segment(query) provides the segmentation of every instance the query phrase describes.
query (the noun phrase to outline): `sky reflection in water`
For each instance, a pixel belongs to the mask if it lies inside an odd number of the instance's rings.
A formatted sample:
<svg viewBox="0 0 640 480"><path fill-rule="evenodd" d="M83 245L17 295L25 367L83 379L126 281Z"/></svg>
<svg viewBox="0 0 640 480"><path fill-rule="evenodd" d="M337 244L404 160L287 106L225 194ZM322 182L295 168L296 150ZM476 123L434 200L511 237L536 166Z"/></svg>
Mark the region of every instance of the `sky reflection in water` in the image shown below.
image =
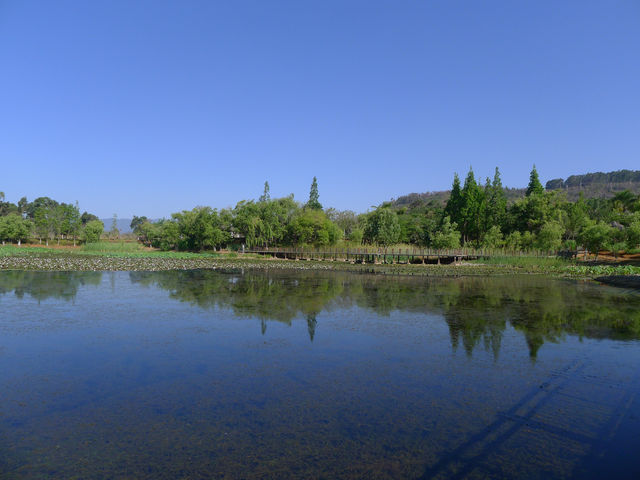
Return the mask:
<svg viewBox="0 0 640 480"><path fill-rule="evenodd" d="M247 272L183 271L179 272L0 272L0 478L122 477L149 478L254 478L277 477L324 478L595 478L605 473L633 479L640 469L634 446L640 443L639 365L640 355L640 296L592 284L536 277L432 279L399 278L320 272Z"/></svg>

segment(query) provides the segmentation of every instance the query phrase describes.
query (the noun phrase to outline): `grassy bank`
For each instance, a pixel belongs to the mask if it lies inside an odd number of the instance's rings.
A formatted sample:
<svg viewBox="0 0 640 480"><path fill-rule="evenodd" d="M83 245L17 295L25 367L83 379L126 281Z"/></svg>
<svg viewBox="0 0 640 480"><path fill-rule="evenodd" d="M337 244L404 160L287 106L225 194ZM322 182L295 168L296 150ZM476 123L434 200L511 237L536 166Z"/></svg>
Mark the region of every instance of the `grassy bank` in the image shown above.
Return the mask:
<svg viewBox="0 0 640 480"><path fill-rule="evenodd" d="M391 275L442 276L498 275L513 274L535 274L587 278L593 278L605 275L640 275L640 267L625 265L591 265L572 260L548 258L507 257L479 260L460 264L438 265L404 264L355 264L338 261L281 260L255 255L244 255L233 253L211 253L165 252L148 249L136 244L121 242L89 245L73 249L60 249L31 246L0 246L0 269L22 270L99 271L122 270L154 271L158 270L207 269L281 269L304 270L332 270Z"/></svg>

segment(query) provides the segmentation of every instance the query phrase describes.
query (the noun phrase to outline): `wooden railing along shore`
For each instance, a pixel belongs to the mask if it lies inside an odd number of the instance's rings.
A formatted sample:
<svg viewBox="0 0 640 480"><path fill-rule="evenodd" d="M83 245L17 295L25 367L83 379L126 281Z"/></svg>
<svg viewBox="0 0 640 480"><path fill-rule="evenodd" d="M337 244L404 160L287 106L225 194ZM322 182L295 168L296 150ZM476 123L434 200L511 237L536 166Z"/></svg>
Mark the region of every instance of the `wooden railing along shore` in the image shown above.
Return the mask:
<svg viewBox="0 0 640 480"><path fill-rule="evenodd" d="M506 257L543 257L556 256L573 257L579 252L566 252L544 251L539 250L523 252L504 249L473 249L469 248L447 249L437 249L365 247L356 248L304 247L253 247L244 249L244 253L268 255L278 258L300 260L319 260L342 261L356 263L448 263L485 258Z"/></svg>

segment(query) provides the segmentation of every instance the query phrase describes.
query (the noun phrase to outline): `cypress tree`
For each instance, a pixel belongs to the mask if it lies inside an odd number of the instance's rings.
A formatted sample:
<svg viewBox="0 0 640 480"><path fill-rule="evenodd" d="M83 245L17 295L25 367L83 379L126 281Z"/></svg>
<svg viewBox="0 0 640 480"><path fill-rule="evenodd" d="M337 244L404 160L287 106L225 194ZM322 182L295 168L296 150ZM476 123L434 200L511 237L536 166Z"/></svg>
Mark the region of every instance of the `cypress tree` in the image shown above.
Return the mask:
<svg viewBox="0 0 640 480"><path fill-rule="evenodd" d="M469 169L462 191L462 197L463 201L461 229L465 241L474 239L478 239L480 232L480 224L482 221L482 214L484 197L482 189L477 185L472 168Z"/></svg>
<svg viewBox="0 0 640 480"><path fill-rule="evenodd" d="M263 193L259 199L260 202L266 202L270 201L270 189L268 181L266 181L265 180Z"/></svg>
<svg viewBox="0 0 640 480"><path fill-rule="evenodd" d="M533 194L537 194L536 195L544 193L544 189L539 179L538 173L534 164L532 170L530 174L530 178L526 193L527 198Z"/></svg>
<svg viewBox="0 0 640 480"><path fill-rule="evenodd" d="M487 179L487 184L485 188L486 207L485 214L485 223L487 232L492 226L501 226L506 213L506 198L502 184L499 170L496 166L493 180L489 185L489 179Z"/></svg>
<svg viewBox="0 0 640 480"><path fill-rule="evenodd" d="M461 222L463 202L461 190L460 180L458 174L455 172L450 197L447 202L445 209L445 215L450 217L452 222L460 224Z"/></svg>
<svg viewBox="0 0 640 480"><path fill-rule="evenodd" d="M314 175L310 191L309 200L306 205L308 209L317 210L322 210L322 206L319 202L319 195L318 190L317 179Z"/></svg>

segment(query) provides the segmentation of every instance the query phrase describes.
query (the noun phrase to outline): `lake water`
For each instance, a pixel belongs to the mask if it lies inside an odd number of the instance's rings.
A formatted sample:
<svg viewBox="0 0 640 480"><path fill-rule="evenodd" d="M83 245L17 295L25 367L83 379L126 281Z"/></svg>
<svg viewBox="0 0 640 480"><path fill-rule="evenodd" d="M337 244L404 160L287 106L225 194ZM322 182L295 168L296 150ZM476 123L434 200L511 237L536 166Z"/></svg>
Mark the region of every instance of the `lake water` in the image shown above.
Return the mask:
<svg viewBox="0 0 640 480"><path fill-rule="evenodd" d="M4 272L0 272L0 479L45 478L247 478L636 478L640 476L640 295L590 283L535 277L456 278L437 279L375 276L325 272L237 272L195 271L163 272Z"/></svg>

